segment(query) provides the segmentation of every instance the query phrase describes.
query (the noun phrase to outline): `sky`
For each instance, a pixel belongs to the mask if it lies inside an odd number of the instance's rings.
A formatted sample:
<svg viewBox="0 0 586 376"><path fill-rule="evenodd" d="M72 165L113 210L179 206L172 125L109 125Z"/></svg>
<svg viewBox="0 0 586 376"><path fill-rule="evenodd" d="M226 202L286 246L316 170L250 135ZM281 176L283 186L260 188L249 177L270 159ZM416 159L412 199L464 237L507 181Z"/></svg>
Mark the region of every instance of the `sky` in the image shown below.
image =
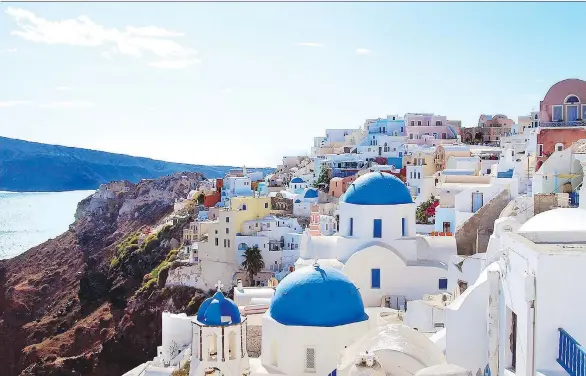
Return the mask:
<svg viewBox="0 0 586 376"><path fill-rule="evenodd" d="M176 162L225 165L276 166L284 155L302 155L309 152L314 137L324 135L327 128L359 128L366 119L410 112L434 112L473 127L481 114L503 113L514 119L535 109L551 85L565 78L586 78L583 17L586 12L586 3L177 3L15 3L0 3L0 136L135 155Z"/></svg>

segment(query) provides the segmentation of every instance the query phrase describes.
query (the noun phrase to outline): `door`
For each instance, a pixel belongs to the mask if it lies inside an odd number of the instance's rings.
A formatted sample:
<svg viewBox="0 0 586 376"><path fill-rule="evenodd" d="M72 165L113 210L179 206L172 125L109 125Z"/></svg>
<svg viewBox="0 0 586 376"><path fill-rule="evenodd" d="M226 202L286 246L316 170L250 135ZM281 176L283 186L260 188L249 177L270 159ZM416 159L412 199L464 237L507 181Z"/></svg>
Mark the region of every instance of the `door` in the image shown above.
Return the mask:
<svg viewBox="0 0 586 376"><path fill-rule="evenodd" d="M449 222L443 222L443 232L452 232L450 231L451 229L451 223Z"/></svg>
<svg viewBox="0 0 586 376"><path fill-rule="evenodd" d="M578 106L576 105L568 105L567 108L567 121L576 121L578 118Z"/></svg>
<svg viewBox="0 0 586 376"><path fill-rule="evenodd" d="M475 213L483 206L483 193L479 192L473 192L472 195L472 212Z"/></svg>
<svg viewBox="0 0 586 376"><path fill-rule="evenodd" d="M382 147L377 148L380 149L378 151L378 155L381 156L382 154Z"/></svg>

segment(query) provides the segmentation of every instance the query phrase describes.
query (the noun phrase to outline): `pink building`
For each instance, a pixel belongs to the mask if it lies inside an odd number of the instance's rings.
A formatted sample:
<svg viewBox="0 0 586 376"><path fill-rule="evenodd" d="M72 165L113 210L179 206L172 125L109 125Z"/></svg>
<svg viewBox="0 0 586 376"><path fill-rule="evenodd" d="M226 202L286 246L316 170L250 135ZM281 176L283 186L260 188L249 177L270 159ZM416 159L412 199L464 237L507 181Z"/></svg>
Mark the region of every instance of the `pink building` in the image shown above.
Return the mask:
<svg viewBox="0 0 586 376"><path fill-rule="evenodd" d="M501 137L511 133L511 129L514 124L514 121L506 116L501 114L493 115L487 115L483 114L479 117L478 126L476 130L475 138L478 138L478 134L482 134L482 142L489 143L498 143Z"/></svg>
<svg viewBox="0 0 586 376"><path fill-rule="evenodd" d="M422 144L435 145L448 142L452 142L456 139L458 134L456 129L448 123L449 122L445 116L435 115L431 113L409 113L405 115L406 135L408 139L408 143L422 145Z"/></svg>
<svg viewBox="0 0 586 376"><path fill-rule="evenodd" d="M586 118L586 81L575 79L566 79L555 84L549 89L544 98L540 103L539 119L541 127L578 126L585 126L583 122Z"/></svg>

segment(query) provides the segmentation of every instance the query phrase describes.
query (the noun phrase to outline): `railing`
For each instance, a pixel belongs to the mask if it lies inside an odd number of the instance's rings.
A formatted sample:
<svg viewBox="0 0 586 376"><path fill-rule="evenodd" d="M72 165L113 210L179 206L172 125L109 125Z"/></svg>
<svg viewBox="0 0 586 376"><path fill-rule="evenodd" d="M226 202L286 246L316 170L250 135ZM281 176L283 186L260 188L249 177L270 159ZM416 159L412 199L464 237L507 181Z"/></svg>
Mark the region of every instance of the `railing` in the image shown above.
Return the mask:
<svg viewBox="0 0 586 376"><path fill-rule="evenodd" d="M556 122L540 122L540 127L575 127L586 126L586 122L582 121L558 121Z"/></svg>
<svg viewBox="0 0 586 376"><path fill-rule="evenodd" d="M557 361L566 371L571 376L586 376L586 350L571 336L563 329L559 328L560 335L559 340L558 357Z"/></svg>

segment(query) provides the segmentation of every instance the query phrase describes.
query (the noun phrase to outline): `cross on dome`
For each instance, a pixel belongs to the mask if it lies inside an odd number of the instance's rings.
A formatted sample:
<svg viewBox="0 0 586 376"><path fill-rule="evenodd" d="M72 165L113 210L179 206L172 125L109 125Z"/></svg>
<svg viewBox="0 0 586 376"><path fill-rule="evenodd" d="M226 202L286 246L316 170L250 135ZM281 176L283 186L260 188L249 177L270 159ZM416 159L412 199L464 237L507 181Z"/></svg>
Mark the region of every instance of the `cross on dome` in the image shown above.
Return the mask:
<svg viewBox="0 0 586 376"><path fill-rule="evenodd" d="M217 291L221 292L223 287L224 287L224 286L221 281L222 280L218 280L218 281L215 286L217 289Z"/></svg>

